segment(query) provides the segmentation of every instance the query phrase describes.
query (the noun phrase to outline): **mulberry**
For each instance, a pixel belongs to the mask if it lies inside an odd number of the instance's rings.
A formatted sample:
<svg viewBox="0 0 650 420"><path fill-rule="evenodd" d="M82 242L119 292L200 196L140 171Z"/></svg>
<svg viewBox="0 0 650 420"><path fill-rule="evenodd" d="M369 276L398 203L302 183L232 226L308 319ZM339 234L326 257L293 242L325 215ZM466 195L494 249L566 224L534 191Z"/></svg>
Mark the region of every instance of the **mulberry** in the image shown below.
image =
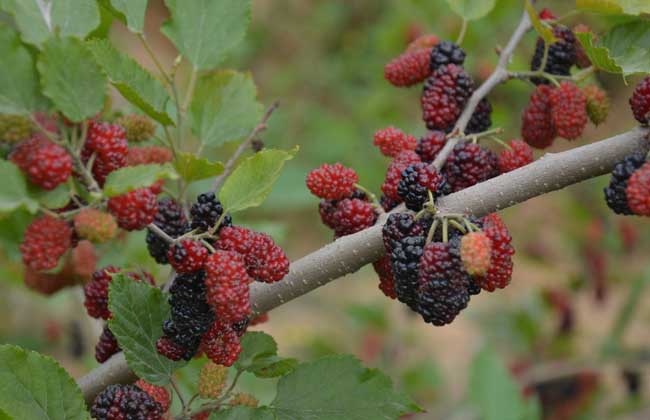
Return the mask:
<svg viewBox="0 0 650 420"><path fill-rule="evenodd" d="M630 209L634 214L642 216L650 216L650 163L644 163L641 167L634 172L630 177L627 184L626 193L628 204Z"/></svg>
<svg viewBox="0 0 650 420"><path fill-rule="evenodd" d="M554 75L561 76L566 76L570 75L570 68L575 64L577 59L576 46L577 41L571 29L561 25L556 25L553 30L554 35L558 40L551 44L548 50L548 55L544 72ZM531 64L531 71L537 71L541 67L545 49L545 43L542 38L538 38L534 55ZM547 84L551 82L543 77L531 78L534 84Z"/></svg>
<svg viewBox="0 0 650 420"><path fill-rule="evenodd" d="M423 162L432 162L445 144L447 139L445 133L441 131L434 131L429 132L419 140L415 151L420 157Z"/></svg>
<svg viewBox="0 0 650 420"><path fill-rule="evenodd" d="M249 284L251 280L246 271L246 266L242 255L232 251L223 251L219 250L209 256L206 265L206 277L207 301L214 309L220 321L225 322L236 322L249 316L250 312Z"/></svg>
<svg viewBox="0 0 650 420"><path fill-rule="evenodd" d="M161 405L144 391L134 385L108 385L95 399L90 411L93 419L100 420L160 420L164 414Z"/></svg>
<svg viewBox="0 0 650 420"><path fill-rule="evenodd" d="M114 125L92 121L88 127L88 134L81 153L81 157L84 164L88 163L94 155L93 165L91 169L94 177L100 185L103 185L108 174L120 168L124 167L127 163L128 145L124 129L118 125Z"/></svg>
<svg viewBox="0 0 650 420"><path fill-rule="evenodd" d="M99 340L95 347L95 358L98 363L103 363L107 360L113 355L121 351L117 340L107 325L105 325L101 335L100 334Z"/></svg>
<svg viewBox="0 0 650 420"><path fill-rule="evenodd" d="M474 84L470 76L459 66L452 64L448 64L437 69L432 76L428 78L424 86L421 102L423 114L423 119L429 129L434 130L449 131L453 127L465 106L474 89Z"/></svg>
<svg viewBox="0 0 650 420"><path fill-rule="evenodd" d="M365 200L355 199L345 199L338 202L333 215L334 220L336 220L335 232L337 237L341 237L355 233L374 225L377 219L377 214L373 205Z"/></svg>
<svg viewBox="0 0 650 420"><path fill-rule="evenodd" d="M127 231L131 231L144 229L147 225L153 222L158 208L155 194L147 188L141 188L109 199L107 206L110 213L116 218L118 226Z"/></svg>
<svg viewBox="0 0 650 420"><path fill-rule="evenodd" d="M420 264L417 295L418 299L417 312L421 315L425 322L440 326L451 323L461 311L467 307L470 297L468 290L469 276L462 268L460 258L457 251L459 242L455 239L448 242L433 242L427 245L424 249Z"/></svg>
<svg viewBox="0 0 650 420"><path fill-rule="evenodd" d="M466 54L464 50L453 42L447 41L442 41L433 47L430 53L430 67L431 71L435 71L441 67L449 64L453 64L459 66L463 66L465 60Z"/></svg>
<svg viewBox="0 0 650 420"><path fill-rule="evenodd" d="M641 153L634 153L625 158L614 167L609 185L604 190L605 198L608 205L615 213L623 215L631 215L633 213L629 206L626 191L629 179L635 171L643 166L645 162L645 156Z"/></svg>
<svg viewBox="0 0 650 420"><path fill-rule="evenodd" d="M553 120L552 111L550 103L550 93L554 90L550 86L544 85L539 85L531 96L529 104L523 113L522 120L522 128L521 132L523 140L531 146L539 149L543 149L551 146L557 134Z"/></svg>
<svg viewBox="0 0 650 420"><path fill-rule="evenodd" d="M417 153L410 151L405 151L396 156L391 163L386 172L385 179L381 187L382 192L386 197L394 202L400 203L401 199L398 194L397 190L401 177L402 171L410 165L421 161L419 156Z"/></svg>
<svg viewBox="0 0 650 420"><path fill-rule="evenodd" d="M402 172L401 179L398 185L397 193L403 199L408 209L415 211L421 210L423 205L429 200L429 191L434 197L440 195L444 186L445 181L442 175L431 165L424 163L419 163L409 166Z"/></svg>
<svg viewBox="0 0 650 420"><path fill-rule="evenodd" d="M501 173L506 173L532 163L534 159L533 151L528 144L520 140L511 140L509 143L509 148L504 149L499 155L499 168Z"/></svg>
<svg viewBox="0 0 650 420"><path fill-rule="evenodd" d="M490 266L485 276L481 277L474 277L474 281L483 289L491 292L498 288L504 288L510 283L513 269L512 255L514 254L514 249L511 244L512 239L507 228L499 216L493 213L486 216L482 219L483 225L483 232L490 240L492 245L491 252Z"/></svg>
<svg viewBox="0 0 650 420"><path fill-rule="evenodd" d="M355 185L358 181L358 176L354 170L346 167L339 163L331 165L325 164L318 168L311 171L306 178L306 182L307 186L313 194L320 198L337 200L345 198L354 192Z"/></svg>
<svg viewBox="0 0 650 420"><path fill-rule="evenodd" d="M488 130L492 125L492 121L491 117L492 111L492 106L487 98L483 98L479 103L470 120L465 130L466 134L474 134L483 132Z"/></svg>
<svg viewBox="0 0 650 420"><path fill-rule="evenodd" d="M68 223L62 220L48 215L44 215L32 221L25 232L22 244L20 246L23 262L26 266L35 271L43 271L50 270L56 267L60 259L71 246L72 242L72 230Z"/></svg>
<svg viewBox="0 0 650 420"><path fill-rule="evenodd" d="M385 66L384 71L384 76L393 86L400 87L408 87L422 82L431 74L430 65L430 50L424 49L420 49L414 51L406 52L394 59Z"/></svg>
<svg viewBox="0 0 650 420"><path fill-rule="evenodd" d="M75 231L79 237L87 239L93 242L102 243L110 240L115 237L117 230L117 224L111 215L95 209L87 208L74 215L74 225Z"/></svg>
<svg viewBox="0 0 650 420"><path fill-rule="evenodd" d="M549 98L552 111L552 116L553 122L559 136L569 140L573 140L580 137L588 121L587 110L587 99L583 92L574 83L568 82L562 82L559 87L551 91Z"/></svg>
<svg viewBox="0 0 650 420"><path fill-rule="evenodd" d="M587 114L590 120L594 125L598 125L604 122L608 116L610 105L610 101L606 92L602 89L595 85L589 85L582 90L586 98L586 108Z"/></svg>
<svg viewBox="0 0 650 420"><path fill-rule="evenodd" d="M456 145L453 151L448 158L443 170L443 174L450 185L452 191L456 192L492 178L499 175L499 169L498 158L495 153L488 149L484 148L477 144L464 142Z"/></svg>
<svg viewBox="0 0 650 420"><path fill-rule="evenodd" d="M190 231L190 227L182 208L176 201L170 198L163 198L157 202L158 209L153 221L154 224L173 239L175 239ZM146 242L149 253L159 264L167 264L168 260L167 255L170 244L153 231L147 230Z"/></svg>
<svg viewBox="0 0 650 420"><path fill-rule="evenodd" d="M389 157L396 157L400 152L410 150L412 151L416 149L417 141L414 137L406 134L400 130L394 127L389 127L385 129L377 131L374 136L374 140L373 144L379 148L382 154Z"/></svg>
<svg viewBox="0 0 650 420"><path fill-rule="evenodd" d="M217 222L221 219L221 223L218 230L225 226L230 226L232 222L230 215L225 215L222 220L224 209L221 203L217 198L214 193L210 192L208 193L204 193L199 195L195 204L194 203L190 210L190 215L192 220L191 225L192 229L198 230L200 232L205 232L214 227Z"/></svg>
<svg viewBox="0 0 650 420"><path fill-rule="evenodd" d="M200 242L189 239L184 239L170 246L168 253L168 260L173 269L179 273L187 273L197 271L203 268L205 261L208 256L208 251Z"/></svg>
<svg viewBox="0 0 650 420"><path fill-rule="evenodd" d="M650 76L646 76L636 87L630 100L630 105L636 120L643 125L648 125L650 122Z"/></svg>
<svg viewBox="0 0 650 420"><path fill-rule="evenodd" d="M16 164L27 176L32 183L46 190L52 190L61 184L67 181L72 172L72 159L63 147L48 140L35 137L18 145L10 156L10 160Z"/></svg>

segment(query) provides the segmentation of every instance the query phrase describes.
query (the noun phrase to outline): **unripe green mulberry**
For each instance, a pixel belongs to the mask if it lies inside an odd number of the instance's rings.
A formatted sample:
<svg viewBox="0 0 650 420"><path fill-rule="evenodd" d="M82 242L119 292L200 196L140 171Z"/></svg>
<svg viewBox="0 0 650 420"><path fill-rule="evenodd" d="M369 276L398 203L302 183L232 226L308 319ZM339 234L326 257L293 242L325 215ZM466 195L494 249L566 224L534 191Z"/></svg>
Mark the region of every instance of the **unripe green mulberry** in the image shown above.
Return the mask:
<svg viewBox="0 0 650 420"><path fill-rule="evenodd" d="M110 214L91 208L86 208L74 216L74 225L76 233L81 237L97 243L102 243L110 240L115 237L117 230L117 224L114 218Z"/></svg>
<svg viewBox="0 0 650 420"><path fill-rule="evenodd" d="M12 115L0 114L0 141L11 143L16 143L28 139L32 133L32 125L30 120L22 116Z"/></svg>
<svg viewBox="0 0 650 420"><path fill-rule="evenodd" d="M598 125L602 123L606 120L610 106L610 102L609 98L604 90L595 85L589 85L582 90L587 99L587 103L586 107L588 116L593 124Z"/></svg>
<svg viewBox="0 0 650 420"><path fill-rule="evenodd" d="M198 386L199 395L203 398L210 399L216 399L220 397L223 390L224 389L228 374L228 369L222 365L218 365L210 361L205 364L202 368L200 374Z"/></svg>
<svg viewBox="0 0 650 420"><path fill-rule="evenodd" d="M255 408L258 406L259 402L255 397L249 394L243 393L238 393L233 396L229 401L229 405L234 406L246 406Z"/></svg>
<svg viewBox="0 0 650 420"><path fill-rule="evenodd" d="M124 128L126 132L126 137L129 142L142 142L150 139L154 136L156 127L152 120L145 116L136 114L131 114L119 118L116 123Z"/></svg>

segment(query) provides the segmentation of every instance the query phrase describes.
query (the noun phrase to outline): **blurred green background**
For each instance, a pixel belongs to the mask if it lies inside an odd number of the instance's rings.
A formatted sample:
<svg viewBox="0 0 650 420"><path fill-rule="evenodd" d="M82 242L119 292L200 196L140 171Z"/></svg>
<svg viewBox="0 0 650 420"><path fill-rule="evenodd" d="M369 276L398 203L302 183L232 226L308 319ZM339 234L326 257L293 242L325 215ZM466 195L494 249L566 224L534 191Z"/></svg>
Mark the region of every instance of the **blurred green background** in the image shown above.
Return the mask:
<svg viewBox="0 0 650 420"><path fill-rule="evenodd" d="M416 418L475 418L465 402L475 354L487 344L496 352L498 361L516 375L558 360L588 367L563 383L521 391L528 396L537 388L546 418L610 418L647 407L644 394L629 393L621 365L644 379L643 356L650 345L645 294L633 320L620 331L615 322L634 280L642 294L649 242L647 222L615 217L606 209L601 192L608 179L603 177L533 200L503 212L517 250L513 283L506 291L480 294L454 323L441 329L426 325L397 302L387 300L377 288L377 277L369 266L272 312L270 322L259 327L277 337L281 354L307 359L335 352L348 352L385 371L428 411ZM285 248L293 261L331 241L331 234L318 220L317 201L304 186L305 173L324 162L341 162L357 169L362 183L378 193L388 162L372 145L373 132L392 124L418 137L426 132L420 118L419 87L398 90L383 79L383 66L419 34L434 33L442 39L455 39L462 23L442 0L254 0L253 19L247 40L224 67L251 71L258 86L260 100L267 105L278 99L281 104L262 137L268 147L287 148L300 145L299 155L289 164L264 207L241 214L237 220L272 234ZM22 233L27 219L19 215L0 221L1 261L0 339L52 354L77 376L94 367L93 347L101 328L84 314L81 289L67 290L47 299L23 288L16 240ZM494 49L505 44L523 9L521 0L499 0L496 8L484 19L470 24L463 46L468 52L466 67L478 82L487 77L498 59ZM636 125L626 103L635 80L624 81L614 75L599 75L596 81L610 92L613 111L604 126L588 128L582 139L575 142L557 141L550 151L559 151L604 138ZM532 89L528 83L513 81L491 93L494 125L505 129L504 140L519 137L520 115ZM166 269L157 267L146 252L142 233L126 237L122 246L104 246L102 264L141 266L164 278ZM157 30L167 13L161 1L151 1L146 34L166 66L172 64L177 52ZM124 27L115 23L110 32L118 46L134 55L145 67L154 68L134 38ZM526 69L534 48L535 34L526 37L512 62L512 69ZM567 24L586 23L598 32L609 27L615 20L586 14L569 17ZM573 1L539 1L560 16L572 9ZM264 395L266 387L249 377L246 384ZM607 354L606 363L592 363L599 354Z"/></svg>

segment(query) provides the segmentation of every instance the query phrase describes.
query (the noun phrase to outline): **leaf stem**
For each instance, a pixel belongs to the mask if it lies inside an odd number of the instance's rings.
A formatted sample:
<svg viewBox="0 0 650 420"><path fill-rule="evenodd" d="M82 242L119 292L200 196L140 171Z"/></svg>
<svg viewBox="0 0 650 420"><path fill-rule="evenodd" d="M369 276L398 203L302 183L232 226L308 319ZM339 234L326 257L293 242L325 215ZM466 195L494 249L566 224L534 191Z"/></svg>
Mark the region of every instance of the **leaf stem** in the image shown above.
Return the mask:
<svg viewBox="0 0 650 420"><path fill-rule="evenodd" d="M183 102L182 111L186 112L195 90L198 75L198 71L194 67L191 73L190 79L185 98Z"/></svg>
<svg viewBox="0 0 650 420"><path fill-rule="evenodd" d="M461 45L463 41L467 31L468 27L468 23L467 19L462 19L462 24L459 35L458 36L456 42L457 45Z"/></svg>

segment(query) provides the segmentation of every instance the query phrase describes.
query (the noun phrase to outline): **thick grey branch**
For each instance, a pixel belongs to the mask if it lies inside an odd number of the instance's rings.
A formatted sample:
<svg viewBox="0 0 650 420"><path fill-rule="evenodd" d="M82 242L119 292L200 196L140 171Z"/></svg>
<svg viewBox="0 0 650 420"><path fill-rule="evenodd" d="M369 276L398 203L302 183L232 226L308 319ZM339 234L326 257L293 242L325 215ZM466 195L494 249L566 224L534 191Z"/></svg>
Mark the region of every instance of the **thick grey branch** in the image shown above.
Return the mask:
<svg viewBox="0 0 650 420"><path fill-rule="evenodd" d="M452 133L463 133L467 126L476 108L482 99L486 97L495 87L509 79L509 75L507 67L512 56L523 36L532 28L530 18L525 10L518 26L512 35L505 48L501 51L499 61L494 71L476 91L472 95L457 122ZM460 141L462 137L455 136L449 139L433 163L436 168L441 169L456 144Z"/></svg>
<svg viewBox="0 0 650 420"><path fill-rule="evenodd" d="M647 129L637 128L618 136L560 153L546 155L532 164L440 199L437 207L444 213L462 213L480 216L515 205L534 197L607 173L625 156L635 151L647 152L650 148L649 133ZM258 314L265 313L336 279L358 270L365 265L379 259L384 252L381 231L386 215L375 226L358 233L344 237L294 262L288 275L283 281L273 284L254 283L251 288L251 300L254 312ZM134 379L122 355L118 354L78 381L88 403L92 401L98 392L110 383L127 382Z"/></svg>

